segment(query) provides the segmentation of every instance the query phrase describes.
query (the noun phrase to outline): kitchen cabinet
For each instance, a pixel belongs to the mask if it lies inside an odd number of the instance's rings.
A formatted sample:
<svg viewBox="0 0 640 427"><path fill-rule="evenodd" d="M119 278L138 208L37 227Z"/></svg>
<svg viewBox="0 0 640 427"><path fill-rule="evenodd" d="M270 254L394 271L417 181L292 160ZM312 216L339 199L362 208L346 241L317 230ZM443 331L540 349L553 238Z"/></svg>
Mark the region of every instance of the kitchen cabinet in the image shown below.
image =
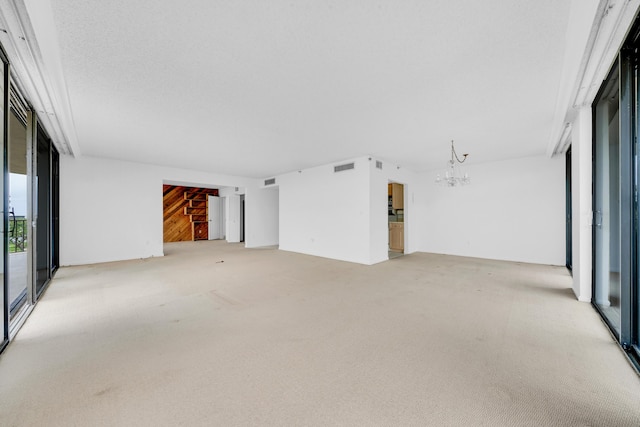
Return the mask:
<svg viewBox="0 0 640 427"><path fill-rule="evenodd" d="M403 184L391 183L390 186L391 188L392 206L393 209L404 209L404 194Z"/></svg>
<svg viewBox="0 0 640 427"><path fill-rule="evenodd" d="M389 222L389 248L391 251L404 252L404 222Z"/></svg>

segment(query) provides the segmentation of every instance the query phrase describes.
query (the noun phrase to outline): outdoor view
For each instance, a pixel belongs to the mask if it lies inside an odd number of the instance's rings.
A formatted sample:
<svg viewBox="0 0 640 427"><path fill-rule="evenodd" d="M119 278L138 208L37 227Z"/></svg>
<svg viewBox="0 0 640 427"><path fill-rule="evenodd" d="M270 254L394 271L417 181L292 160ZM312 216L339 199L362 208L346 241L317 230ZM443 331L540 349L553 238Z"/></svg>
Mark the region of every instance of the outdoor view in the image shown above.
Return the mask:
<svg viewBox="0 0 640 427"><path fill-rule="evenodd" d="M10 178L9 222L8 226L9 236L9 253L24 252L27 247L27 223L26 219L27 193L27 175L11 173Z"/></svg>

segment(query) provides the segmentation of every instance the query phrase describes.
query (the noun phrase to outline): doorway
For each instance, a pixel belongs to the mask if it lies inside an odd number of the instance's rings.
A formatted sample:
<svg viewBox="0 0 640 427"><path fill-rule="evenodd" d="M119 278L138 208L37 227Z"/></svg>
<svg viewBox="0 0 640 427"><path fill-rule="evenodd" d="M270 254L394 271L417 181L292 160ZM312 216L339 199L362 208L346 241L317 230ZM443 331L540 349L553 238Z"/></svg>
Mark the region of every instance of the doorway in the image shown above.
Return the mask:
<svg viewBox="0 0 640 427"><path fill-rule="evenodd" d="M208 240L209 229L208 206L209 196L219 196L218 189L186 186L169 184L163 183L163 243L185 241Z"/></svg>
<svg viewBox="0 0 640 427"><path fill-rule="evenodd" d="M389 233L388 246L389 260L404 255L405 245L405 225L404 220L405 216L404 195L404 184L393 182L388 182L388 227Z"/></svg>
<svg viewBox="0 0 640 427"><path fill-rule="evenodd" d="M244 242L245 240L245 195L240 195L240 242Z"/></svg>

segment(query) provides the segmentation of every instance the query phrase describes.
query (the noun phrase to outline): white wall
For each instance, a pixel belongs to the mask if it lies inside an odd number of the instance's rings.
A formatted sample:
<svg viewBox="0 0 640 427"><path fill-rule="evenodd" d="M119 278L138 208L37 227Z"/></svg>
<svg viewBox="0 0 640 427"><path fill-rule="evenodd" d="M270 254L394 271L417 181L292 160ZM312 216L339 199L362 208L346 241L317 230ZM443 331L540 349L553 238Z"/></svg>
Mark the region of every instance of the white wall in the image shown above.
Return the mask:
<svg viewBox="0 0 640 427"><path fill-rule="evenodd" d="M89 157L74 158L69 156L61 156L60 187L60 222L61 232L60 265L74 265L159 256L163 256L163 219L162 182L206 187L223 186L255 186L255 180L211 173Z"/></svg>
<svg viewBox="0 0 640 427"><path fill-rule="evenodd" d="M388 182L392 181L404 184L405 194L405 253L416 252L420 246L418 219L421 211L414 202L416 190L420 187L417 174L386 161L368 157L341 161L276 177L280 192L280 249L371 265L388 259ZM356 169L334 174L333 166L351 162L356 162ZM381 160L384 166L381 170L375 167L376 160Z"/></svg>
<svg viewBox="0 0 640 427"><path fill-rule="evenodd" d="M280 189L279 228L280 232L279 249L341 260L366 264L370 264L370 169L368 157L362 157L277 176L276 182ZM346 163L355 160L355 169L334 173L334 165Z"/></svg>
<svg viewBox="0 0 640 427"><path fill-rule="evenodd" d="M248 231L245 234L245 241L246 247L257 247L277 245L279 242L279 188L250 188L247 192L245 202L245 223Z"/></svg>
<svg viewBox="0 0 640 427"><path fill-rule="evenodd" d="M424 174L427 201L422 238L421 251L474 257L556 265L565 265L565 231L564 158L560 156L551 159L540 156L484 164L466 167L472 179L471 185L454 188L442 187L434 183L436 172Z"/></svg>
<svg viewBox="0 0 640 427"><path fill-rule="evenodd" d="M560 265L564 264L564 159L528 158L468 167L473 179L471 186L452 189L434 185L435 173L414 174L383 161L383 171L378 171L368 157L356 158L356 170L334 173L332 164L278 176L279 202L277 209L278 190L258 189L256 180L245 178L96 158L62 156L61 161L61 266L150 257L163 255L162 217L162 182L199 186L244 186L247 213L245 236L249 247L279 244L281 249L370 265L385 260L388 237L386 212L387 200L386 184L391 180L405 184L406 253L420 251ZM235 214L237 226L227 230L229 241L239 241L239 216ZM239 196L226 198L232 210L239 211Z"/></svg>

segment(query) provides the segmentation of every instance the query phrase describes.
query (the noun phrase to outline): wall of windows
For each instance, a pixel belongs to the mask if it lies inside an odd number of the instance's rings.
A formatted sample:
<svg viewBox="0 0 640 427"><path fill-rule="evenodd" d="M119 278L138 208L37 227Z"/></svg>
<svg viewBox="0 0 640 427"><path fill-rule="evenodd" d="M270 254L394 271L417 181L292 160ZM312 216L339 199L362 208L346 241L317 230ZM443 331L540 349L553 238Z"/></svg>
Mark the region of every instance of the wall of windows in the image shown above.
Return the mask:
<svg viewBox="0 0 640 427"><path fill-rule="evenodd" d="M0 202L2 206L2 218L0 225L2 240L0 260L0 273L2 277L2 289L0 295L3 317L2 338L0 342L0 351L4 348L23 323L58 268L59 155L52 141L16 85L11 78L11 66L4 51L0 46L0 91L3 100L0 104L1 163L4 171L0 176Z"/></svg>
<svg viewBox="0 0 640 427"><path fill-rule="evenodd" d="M636 22L620 52L616 61L593 103L593 303L623 348L635 362L640 367L640 304L639 259L638 176L638 146L640 83L638 71L640 60L640 23Z"/></svg>

